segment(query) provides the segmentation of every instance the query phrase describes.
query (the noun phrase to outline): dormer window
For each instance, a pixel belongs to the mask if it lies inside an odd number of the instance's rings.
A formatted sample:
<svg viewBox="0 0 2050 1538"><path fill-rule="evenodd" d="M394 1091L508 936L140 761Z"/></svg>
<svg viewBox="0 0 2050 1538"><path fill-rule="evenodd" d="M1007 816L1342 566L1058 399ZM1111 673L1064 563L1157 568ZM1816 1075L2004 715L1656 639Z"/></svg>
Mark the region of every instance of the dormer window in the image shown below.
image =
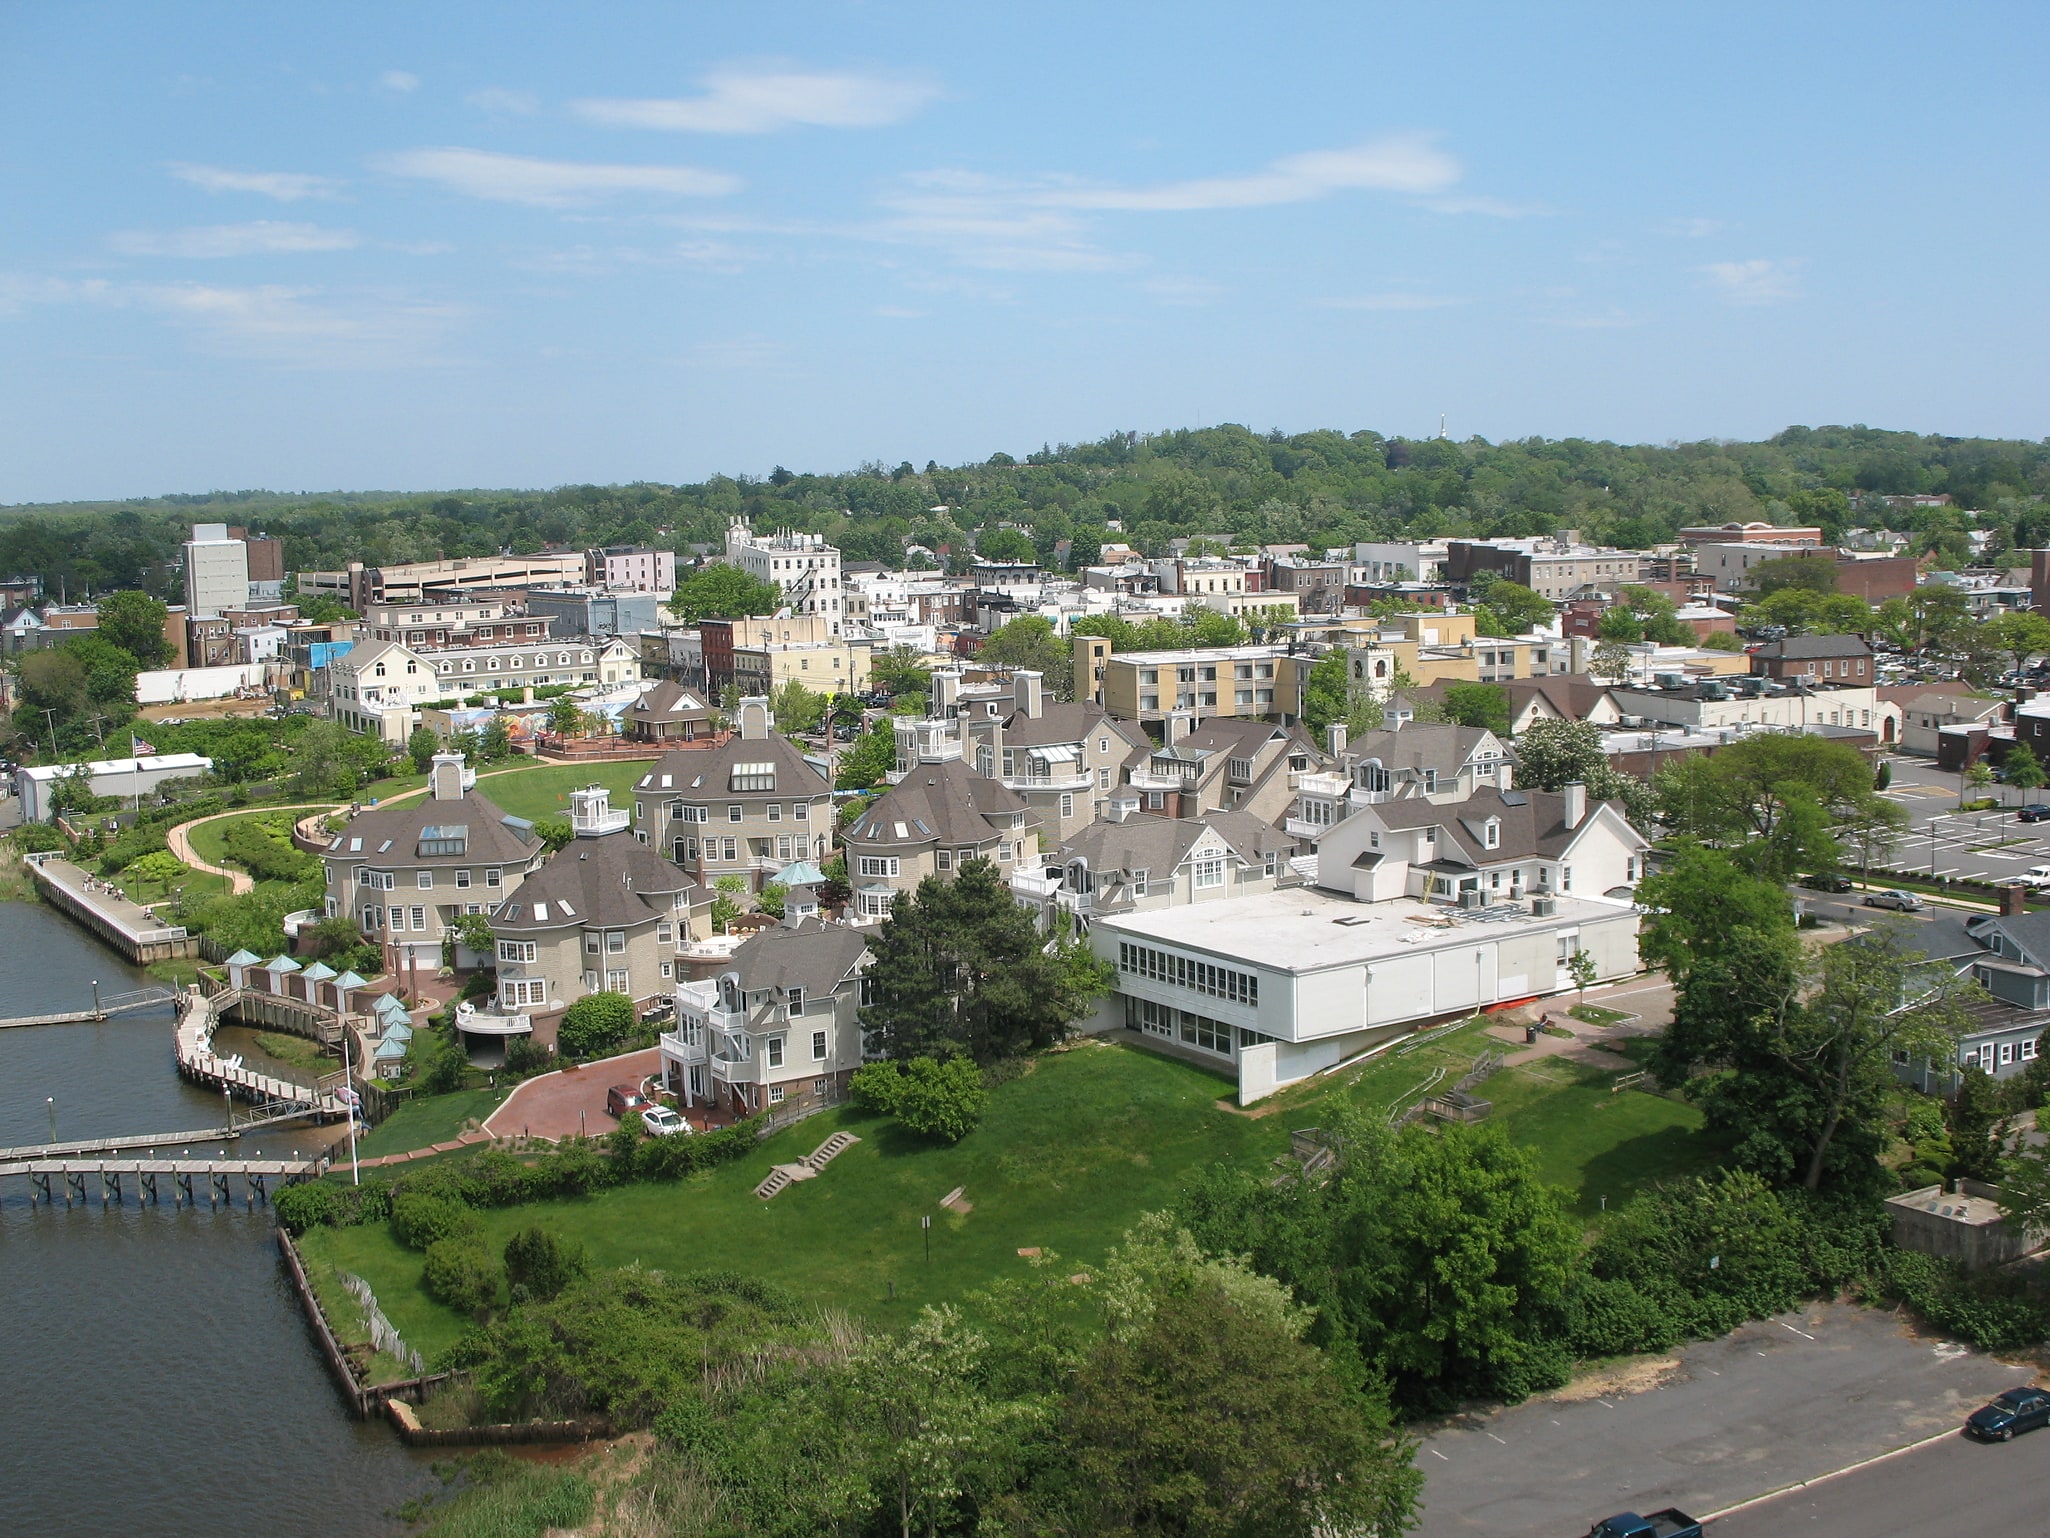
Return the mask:
<svg viewBox="0 0 2050 1538"><path fill-rule="evenodd" d="M1484 823L1482 829L1482 843L1484 848L1492 850L1500 847L1500 818L1490 817Z"/></svg>

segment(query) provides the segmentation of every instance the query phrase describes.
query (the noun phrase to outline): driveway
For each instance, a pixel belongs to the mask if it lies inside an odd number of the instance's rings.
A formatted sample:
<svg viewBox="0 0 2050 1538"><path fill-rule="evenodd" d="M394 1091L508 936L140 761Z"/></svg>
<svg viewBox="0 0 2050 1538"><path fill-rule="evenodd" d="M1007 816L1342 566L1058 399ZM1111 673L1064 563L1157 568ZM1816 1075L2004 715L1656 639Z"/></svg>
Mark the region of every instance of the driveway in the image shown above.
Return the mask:
<svg viewBox="0 0 2050 1538"><path fill-rule="evenodd" d="M637 1082L660 1071L660 1048L651 1048L591 1063L575 1069L553 1071L520 1084L483 1125L485 1130L498 1137L529 1135L553 1140L580 1135L598 1136L615 1130L619 1122L605 1110L606 1094L613 1085Z"/></svg>
<svg viewBox="0 0 2050 1538"><path fill-rule="evenodd" d="M1684 1347L1665 1363L1634 1369L1636 1381L1574 1399L1575 1390L1485 1416L1463 1417L1428 1437L1418 1459L1427 1476L1422 1538L1485 1534L1493 1538L1550 1538L1585 1532L1596 1520L1619 1511L1677 1506L1700 1518L1958 1427L1971 1408L2032 1374L1947 1342L1917 1338L1891 1313L1843 1304L1825 1304L1745 1326L1726 1339Z"/></svg>

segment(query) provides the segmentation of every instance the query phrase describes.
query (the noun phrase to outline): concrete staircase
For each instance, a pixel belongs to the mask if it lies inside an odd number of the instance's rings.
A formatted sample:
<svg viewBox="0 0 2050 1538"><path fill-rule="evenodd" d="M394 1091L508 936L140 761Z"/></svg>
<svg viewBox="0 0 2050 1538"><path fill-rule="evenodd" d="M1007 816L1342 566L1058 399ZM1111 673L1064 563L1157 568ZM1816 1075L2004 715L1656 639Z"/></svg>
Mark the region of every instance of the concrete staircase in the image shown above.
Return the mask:
<svg viewBox="0 0 2050 1538"><path fill-rule="evenodd" d="M833 1134L813 1152L794 1163L776 1165L755 1190L756 1197L763 1200L771 1199L794 1182L815 1178L822 1168L860 1138L844 1130Z"/></svg>

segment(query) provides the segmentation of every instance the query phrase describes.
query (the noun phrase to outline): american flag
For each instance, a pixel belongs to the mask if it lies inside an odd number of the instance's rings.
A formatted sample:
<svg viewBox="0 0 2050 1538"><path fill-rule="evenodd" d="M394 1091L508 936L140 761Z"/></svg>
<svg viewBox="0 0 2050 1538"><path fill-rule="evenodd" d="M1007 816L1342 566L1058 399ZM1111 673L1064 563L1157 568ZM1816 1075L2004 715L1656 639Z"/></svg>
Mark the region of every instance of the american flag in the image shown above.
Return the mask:
<svg viewBox="0 0 2050 1538"><path fill-rule="evenodd" d="M157 752L156 746L131 733L132 752L134 756L153 755Z"/></svg>

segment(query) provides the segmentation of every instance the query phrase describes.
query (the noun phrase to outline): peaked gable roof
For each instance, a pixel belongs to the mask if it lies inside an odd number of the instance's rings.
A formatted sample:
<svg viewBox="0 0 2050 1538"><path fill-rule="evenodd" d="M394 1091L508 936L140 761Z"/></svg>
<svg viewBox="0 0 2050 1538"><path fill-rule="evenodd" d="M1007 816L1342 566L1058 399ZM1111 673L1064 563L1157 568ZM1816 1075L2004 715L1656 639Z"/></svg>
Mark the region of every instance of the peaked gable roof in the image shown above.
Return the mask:
<svg viewBox="0 0 2050 1538"><path fill-rule="evenodd" d="M810 918L795 926L781 925L765 929L735 949L730 970L737 974L739 987L748 992L776 989L786 993L794 986L815 997L830 994L864 965L868 952L859 930Z"/></svg>
<svg viewBox="0 0 2050 1538"><path fill-rule="evenodd" d="M542 846L530 822L512 817L473 788L456 800L437 800L429 796L398 806L374 808L359 812L329 844L326 857L380 864L506 864L526 861ZM435 851L422 853L430 828L441 834L460 826L460 839L452 835L434 839ZM446 848L460 842L461 848Z"/></svg>
<svg viewBox="0 0 2050 1538"><path fill-rule="evenodd" d="M1244 863L1260 866L1269 852L1284 857L1295 845L1271 825L1248 813L1225 810L1194 818L1174 819L1156 816L1136 816L1117 823L1098 821L1081 829L1062 845L1054 864L1080 860L1092 870L1148 871L1160 876L1179 867L1206 832L1214 834Z"/></svg>
<svg viewBox="0 0 2050 1538"><path fill-rule="evenodd" d="M959 758L919 764L847 828L845 838L851 844L909 847L980 844L996 836L1000 829L991 819L1021 816L1029 812L1028 802L1000 781L976 774Z"/></svg>
<svg viewBox="0 0 2050 1538"><path fill-rule="evenodd" d="M1383 802L1354 815L1375 815L1387 829L1412 829L1435 825L1446 835L1438 843L1439 858L1456 855L1469 865L1484 866L1520 859L1555 859L1568 851L1596 820L1600 809L1611 808L1636 848L1648 843L1628 821L1620 801L1588 801L1581 822L1569 829L1563 820L1564 793L1535 790L1502 791L1486 785L1463 802L1443 807L1420 799ZM1491 818L1499 826L1496 846L1488 847L1484 830Z"/></svg>
<svg viewBox="0 0 2050 1538"><path fill-rule="evenodd" d="M771 794L783 798L814 798L830 793L824 777L806 758L802 751L777 732L762 738L744 739L736 735L714 747L666 752L635 785L637 794L657 798L668 796L686 800L723 799L735 794ZM736 790L733 785L737 765L772 765L774 785L772 790Z"/></svg>
<svg viewBox="0 0 2050 1538"><path fill-rule="evenodd" d="M590 837L576 837L491 911L494 931L520 933L572 927L633 927L672 911L676 896L694 889L696 884L685 872L625 829Z"/></svg>

